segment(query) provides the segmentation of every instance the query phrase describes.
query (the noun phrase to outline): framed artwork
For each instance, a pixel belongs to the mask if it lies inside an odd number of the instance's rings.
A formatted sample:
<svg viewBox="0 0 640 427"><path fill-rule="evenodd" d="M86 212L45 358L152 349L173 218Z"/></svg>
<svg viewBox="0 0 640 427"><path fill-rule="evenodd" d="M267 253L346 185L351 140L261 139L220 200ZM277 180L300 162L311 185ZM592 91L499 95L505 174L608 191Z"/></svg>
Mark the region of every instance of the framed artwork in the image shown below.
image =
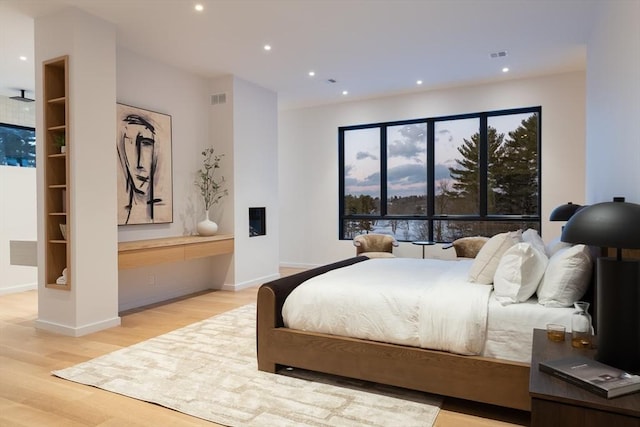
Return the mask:
<svg viewBox="0 0 640 427"><path fill-rule="evenodd" d="M171 116L164 114L122 104L117 104L117 139L116 144L119 164L118 181L118 225L158 223L173 223L172 188L172 143Z"/></svg>

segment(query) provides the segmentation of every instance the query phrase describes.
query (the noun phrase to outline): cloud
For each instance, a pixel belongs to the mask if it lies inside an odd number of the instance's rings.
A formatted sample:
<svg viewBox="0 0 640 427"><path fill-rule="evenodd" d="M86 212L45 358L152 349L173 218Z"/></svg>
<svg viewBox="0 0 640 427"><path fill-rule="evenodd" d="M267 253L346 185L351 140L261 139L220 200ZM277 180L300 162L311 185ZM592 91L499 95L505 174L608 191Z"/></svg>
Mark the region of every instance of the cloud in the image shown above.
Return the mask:
<svg viewBox="0 0 640 427"><path fill-rule="evenodd" d="M435 180L448 179L450 178L450 173L449 168L447 165L443 164L436 164L434 168L434 176Z"/></svg>
<svg viewBox="0 0 640 427"><path fill-rule="evenodd" d="M425 150L424 143L422 145L415 141L401 141L395 140L388 145L388 157L404 157L408 159L418 159L420 155L424 156Z"/></svg>
<svg viewBox="0 0 640 427"><path fill-rule="evenodd" d="M344 169L344 175L346 176L350 176L351 173L353 169L354 171L354 166L351 164L345 164Z"/></svg>
<svg viewBox="0 0 640 427"><path fill-rule="evenodd" d="M367 158L371 158L373 160L378 160L378 157L371 153L361 151L356 154L356 159L358 160L362 160Z"/></svg>
<svg viewBox="0 0 640 427"><path fill-rule="evenodd" d="M406 164L394 167L388 170L387 174L387 178L390 185L409 185L417 183L424 183L426 188L426 169L424 164Z"/></svg>
<svg viewBox="0 0 640 427"><path fill-rule="evenodd" d="M402 138L394 140L388 144L388 157L402 157L419 161L423 158L426 151L426 129L424 124L415 124L411 125L402 126L398 132Z"/></svg>
<svg viewBox="0 0 640 427"><path fill-rule="evenodd" d="M453 136L450 130L448 129L443 129L438 131L434 141L439 142L440 140L441 135L446 141L451 142L453 141Z"/></svg>

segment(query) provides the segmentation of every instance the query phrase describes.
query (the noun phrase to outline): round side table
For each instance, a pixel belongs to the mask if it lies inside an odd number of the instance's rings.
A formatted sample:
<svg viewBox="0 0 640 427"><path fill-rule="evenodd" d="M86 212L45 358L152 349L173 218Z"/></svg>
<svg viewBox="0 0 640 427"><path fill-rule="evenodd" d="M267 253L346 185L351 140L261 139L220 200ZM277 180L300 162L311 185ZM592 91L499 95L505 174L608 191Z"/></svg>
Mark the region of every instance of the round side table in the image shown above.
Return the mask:
<svg viewBox="0 0 640 427"><path fill-rule="evenodd" d="M429 246L434 245L437 243L433 241L415 241L411 243L413 244L422 246L422 257L424 260L425 256L425 246Z"/></svg>

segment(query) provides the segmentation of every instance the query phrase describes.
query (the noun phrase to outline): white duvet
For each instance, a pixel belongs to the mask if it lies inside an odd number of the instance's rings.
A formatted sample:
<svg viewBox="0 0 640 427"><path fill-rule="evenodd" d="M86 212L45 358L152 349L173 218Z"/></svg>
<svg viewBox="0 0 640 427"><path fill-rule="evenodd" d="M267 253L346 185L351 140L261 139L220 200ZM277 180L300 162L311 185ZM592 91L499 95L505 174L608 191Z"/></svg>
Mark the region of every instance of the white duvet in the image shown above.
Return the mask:
<svg viewBox="0 0 640 427"><path fill-rule="evenodd" d="M547 323L563 324L570 331L572 308L551 308L540 305L534 297L523 303L502 306L495 298L491 285L481 285L467 282L468 272L473 260L469 259L451 260L389 258L385 259L373 259L335 270L313 278L298 286L285 301L282 312L285 324L289 328L440 350L469 355L477 355L526 363L530 363L533 328L544 329Z"/></svg>
<svg viewBox="0 0 640 427"><path fill-rule="evenodd" d="M310 279L297 287L286 299L282 310L285 326L290 328L453 352L468 355L482 354L486 338L489 296L493 287L467 282L467 276L472 260L449 261L406 258L388 258L384 259L373 259L328 272Z"/></svg>

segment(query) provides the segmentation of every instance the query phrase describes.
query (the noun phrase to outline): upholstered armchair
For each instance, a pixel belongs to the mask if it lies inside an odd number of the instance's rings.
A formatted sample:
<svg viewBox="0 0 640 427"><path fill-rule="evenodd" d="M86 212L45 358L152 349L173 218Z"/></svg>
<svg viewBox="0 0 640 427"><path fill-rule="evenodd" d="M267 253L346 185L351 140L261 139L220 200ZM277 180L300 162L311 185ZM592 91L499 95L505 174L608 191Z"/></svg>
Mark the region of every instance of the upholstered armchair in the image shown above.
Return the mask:
<svg viewBox="0 0 640 427"><path fill-rule="evenodd" d="M397 247L399 244L393 236L389 235L371 233L373 234L365 234L354 237L353 243L356 248L356 255L364 255L373 258L395 257L392 253L393 247Z"/></svg>
<svg viewBox="0 0 640 427"><path fill-rule="evenodd" d="M485 243L490 239L482 236L476 236L474 237L468 237L460 238L452 242L451 244L443 246L443 249L447 249L453 247L455 251L458 258L475 258L477 254Z"/></svg>

